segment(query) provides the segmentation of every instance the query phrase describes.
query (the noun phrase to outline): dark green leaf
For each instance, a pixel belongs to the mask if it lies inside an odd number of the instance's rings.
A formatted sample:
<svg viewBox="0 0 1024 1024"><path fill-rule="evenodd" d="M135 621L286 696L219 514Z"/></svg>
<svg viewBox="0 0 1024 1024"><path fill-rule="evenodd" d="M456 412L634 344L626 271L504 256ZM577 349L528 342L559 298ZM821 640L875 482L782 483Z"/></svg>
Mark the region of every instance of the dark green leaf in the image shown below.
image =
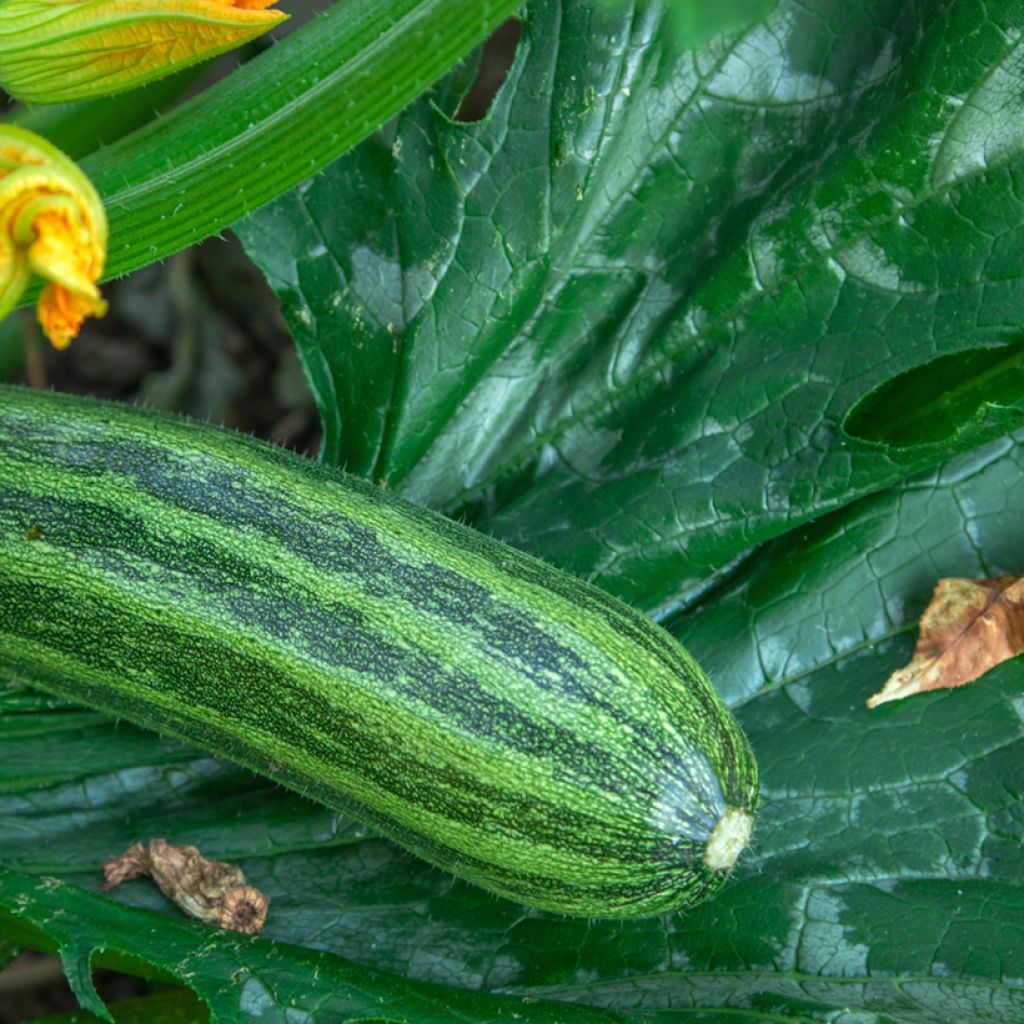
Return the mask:
<svg viewBox="0 0 1024 1024"><path fill-rule="evenodd" d="M205 1024L209 1017L206 1007L187 989L181 988L133 999L122 1000L110 1005L109 1009L115 1024ZM103 1019L85 1011L78 1011L73 1013L61 1014L39 1021L35 1024L98 1024Z"/></svg>
<svg viewBox="0 0 1024 1024"><path fill-rule="evenodd" d="M23 364L23 339L20 319L16 314L0 320L0 382L12 379L20 372Z"/></svg>
<svg viewBox="0 0 1024 1024"><path fill-rule="evenodd" d="M953 354L1011 341L1024 317L1018 253L1024 243L1019 100L999 99L1023 88L1015 29L1024 7L894 1L782 3L765 22L694 53L679 53L666 34L664 8L646 3L615 16L585 0L540 0L530 8L517 61L487 120L466 126L427 101L414 105L374 140L240 226L243 239L278 291L322 410L326 458L452 512L655 610L694 598L714 573L752 546L1019 424L1024 379L1007 377L996 415L979 400L985 377L966 381L965 420L938 445L914 443L894 457L886 446L852 443L841 427L860 399L907 371Z"/></svg>
<svg viewBox="0 0 1024 1024"><path fill-rule="evenodd" d="M72 709L46 711L14 692L0 721L24 717L22 755L0 769L0 864L18 870L17 893L42 900L45 874L97 890L100 862L138 839L160 836L238 863L272 901L265 936L244 950L278 950L265 1017L230 1004L266 962L242 958L234 984L218 981L225 1019L280 1019L281 1006L317 997L309 960L321 949L357 993L385 983L445 985L440 1001L478 1020L492 1011L477 993L564 1000L626 1019L733 1024L816 1021L837 1024L1000 1024L1024 1017L1024 663L1009 662L969 689L925 695L869 713L863 702L911 651L916 621L938 576L1019 573L1024 522L1024 435L965 450L1010 427L1021 394L1013 377L991 373L1019 348L1024 80L1018 63L1024 4L814 0L781 4L765 23L685 57L666 42L661 8L649 4L617 17L572 0L533 7L516 64L487 121L466 127L447 120L460 92L453 83L318 178L249 221L241 231L277 286L323 409L331 457L477 522L664 613L736 709L762 764L764 803L754 847L720 896L682 916L612 923L553 918L488 896L241 770L92 717L66 729ZM135 952L154 927L181 929L160 963L173 968L185 954L217 972L243 946L181 918L148 881L131 882L106 900L73 891L77 916L68 925L46 908L41 923L77 954L130 932ZM435 1012L402 989L417 1022ZM346 1011L326 1003L323 1022L334 1024Z"/></svg>
<svg viewBox="0 0 1024 1024"><path fill-rule="evenodd" d="M4 862L98 888L100 861L137 839L159 834L198 844L210 855L237 861L272 901L266 936L330 951L392 973L459 988L545 996L613 1008L716 1009L770 1012L769 1020L834 1020L838 1006L860 1014L848 1020L946 1024L952 1011L965 1024L1001 1023L1024 1011L1024 851L1024 661L1010 662L970 689L929 695L869 713L863 701L912 648L915 624L937 575L997 575L1018 565L1024 510L1014 496L1024 488L1024 447L1008 439L946 465L941 471L853 505L761 551L701 610L672 623L735 706L763 765L764 804L754 849L722 896L684 915L649 921L602 923L553 918L506 903L448 877L319 809L217 761L147 766L137 730L110 726L109 743L135 749L138 766L4 798L0 806L0 848ZM118 889L117 899L178 916L149 883L138 881ZM55 731L52 740L78 762L75 739Z"/></svg>
<svg viewBox="0 0 1024 1024"><path fill-rule="evenodd" d="M359 966L329 954L212 929L194 922L170 919L155 913L127 908L53 878L38 879L0 868L0 904L13 909L18 920L45 932L58 948L70 986L85 1009L106 1020L113 1020L92 985L91 964L94 951L120 952L174 972L192 988L211 1011L211 1020L230 1021L252 1020L298 1024L338 1020L400 1024L469 1024L473 1022L520 1021L526 1024L609 1024L642 1019L629 1013L616 1013L514 997L493 997L408 981Z"/></svg>
<svg viewBox="0 0 1024 1024"><path fill-rule="evenodd" d="M842 426L851 441L867 441L890 449L913 448L925 445L945 445L964 440L963 434L983 424L985 430L1002 427L1008 430L1020 425L1024 410L1018 403L1024 391L1024 339L1009 344L948 355L899 375L870 393L856 405Z"/></svg>
<svg viewBox="0 0 1024 1024"><path fill-rule="evenodd" d="M670 23L675 33L677 45L694 48L705 43L718 32L740 28L766 15L775 4L776 0L720 0L713 5L701 0L665 0ZM598 0L610 7L625 7L624 0ZM640 0L641 4L658 0Z"/></svg>

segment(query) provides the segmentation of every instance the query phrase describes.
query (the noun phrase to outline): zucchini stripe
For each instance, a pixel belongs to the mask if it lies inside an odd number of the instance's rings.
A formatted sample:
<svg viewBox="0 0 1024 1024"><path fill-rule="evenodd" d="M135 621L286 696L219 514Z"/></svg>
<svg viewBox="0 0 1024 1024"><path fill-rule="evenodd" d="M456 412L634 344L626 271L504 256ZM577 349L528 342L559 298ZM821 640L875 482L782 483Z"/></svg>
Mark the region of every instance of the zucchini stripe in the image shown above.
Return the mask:
<svg viewBox="0 0 1024 1024"><path fill-rule="evenodd" d="M752 816L757 800L756 767L747 742L693 659L665 632L610 596L543 563L354 479L230 432L141 411L0 386L0 666L35 684L205 747L372 825L426 859L501 894L542 908L591 916L650 914L688 904L714 890L727 874L703 862L709 837L729 809Z"/></svg>

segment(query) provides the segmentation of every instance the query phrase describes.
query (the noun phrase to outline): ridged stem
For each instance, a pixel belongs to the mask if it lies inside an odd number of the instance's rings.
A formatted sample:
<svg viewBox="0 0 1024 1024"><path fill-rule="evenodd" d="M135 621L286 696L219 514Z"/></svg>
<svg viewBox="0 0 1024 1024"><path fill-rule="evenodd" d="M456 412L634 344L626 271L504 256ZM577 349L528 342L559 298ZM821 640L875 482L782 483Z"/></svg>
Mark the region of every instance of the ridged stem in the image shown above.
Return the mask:
<svg viewBox="0 0 1024 1024"><path fill-rule="evenodd" d="M107 204L112 229L107 277L117 277L214 234L312 174L364 138L431 85L518 8L518 0L339 0L326 13L178 109L85 161L85 167Z"/></svg>

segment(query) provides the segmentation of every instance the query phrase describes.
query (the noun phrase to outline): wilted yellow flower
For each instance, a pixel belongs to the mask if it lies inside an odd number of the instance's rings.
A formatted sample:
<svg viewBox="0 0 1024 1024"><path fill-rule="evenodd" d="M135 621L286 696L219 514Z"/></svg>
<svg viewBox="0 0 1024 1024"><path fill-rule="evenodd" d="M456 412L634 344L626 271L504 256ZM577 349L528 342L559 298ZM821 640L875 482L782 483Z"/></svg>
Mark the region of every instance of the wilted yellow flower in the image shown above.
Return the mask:
<svg viewBox="0 0 1024 1024"><path fill-rule="evenodd" d="M130 89L227 51L261 34L285 18L285 13L268 9L277 0L0 0L0 86L17 99L42 103L67 101L106 95Z"/></svg>
<svg viewBox="0 0 1024 1024"><path fill-rule="evenodd" d="M38 311L39 321L54 347L63 348L76 336L86 316L101 316L107 309L97 287L105 263L108 227L103 205L93 185L71 159L41 137L12 125L0 125L0 319L16 306L35 274L46 280L40 297Z"/></svg>

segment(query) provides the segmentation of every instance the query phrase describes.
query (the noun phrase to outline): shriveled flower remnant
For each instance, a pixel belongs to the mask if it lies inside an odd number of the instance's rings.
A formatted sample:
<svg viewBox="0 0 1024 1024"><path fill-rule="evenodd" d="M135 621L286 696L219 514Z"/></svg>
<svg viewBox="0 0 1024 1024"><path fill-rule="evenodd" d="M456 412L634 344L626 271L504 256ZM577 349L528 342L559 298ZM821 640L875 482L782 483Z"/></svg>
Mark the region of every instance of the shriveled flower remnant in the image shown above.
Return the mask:
<svg viewBox="0 0 1024 1024"><path fill-rule="evenodd" d="M62 349L77 335L86 316L102 316L107 308L97 286L105 262L108 230L104 207L94 187L73 161L39 136L13 126L0 125L0 318L15 308L36 274L45 281L38 305L39 323L54 346Z"/></svg>
<svg viewBox="0 0 1024 1024"><path fill-rule="evenodd" d="M215 926L248 934L258 934L266 919L268 900L260 891L246 884L245 876L237 866L203 857L196 847L188 845L176 846L156 837L147 846L137 842L121 854L104 862L103 868L105 879L102 889L108 891L126 881L150 875L156 881L162 892L186 913Z"/></svg>

